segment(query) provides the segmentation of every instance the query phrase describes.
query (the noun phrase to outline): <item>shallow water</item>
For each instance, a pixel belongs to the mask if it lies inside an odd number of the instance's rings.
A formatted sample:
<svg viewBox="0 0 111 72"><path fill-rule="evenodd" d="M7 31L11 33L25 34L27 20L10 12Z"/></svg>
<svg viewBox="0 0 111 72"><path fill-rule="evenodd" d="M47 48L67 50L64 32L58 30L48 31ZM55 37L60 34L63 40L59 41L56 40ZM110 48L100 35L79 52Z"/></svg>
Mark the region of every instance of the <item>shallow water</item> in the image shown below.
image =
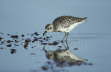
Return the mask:
<svg viewBox="0 0 111 72"><path fill-rule="evenodd" d="M72 71L79 72L111 72L111 67L110 69L111 63L111 51L111 19L111 8L111 1L109 0L80 0L0 0L0 72L74 72ZM48 41L42 37L42 33L44 32L44 28L46 24L52 23L52 22L57 16L68 15L80 17L88 17L87 21L83 24L79 25L76 29L71 32L69 36L68 43L71 52L74 53L80 57L87 59L89 60L87 61L89 65L82 64L82 65L65 66L61 67L57 67L53 60L51 60L47 59L44 51L43 50L44 45L47 50L51 50L55 51L56 49L61 48L62 43L58 43L63 37L63 33L48 33L47 35L49 36ZM41 35L36 36L34 34L38 35L34 32L39 32L37 33ZM19 35L19 39L17 36L15 35ZM15 36L10 36L10 35L14 35Z"/></svg>
<svg viewBox="0 0 111 72"><path fill-rule="evenodd" d="M73 34L69 36L68 40L69 50L73 53L74 53L78 56L89 60L84 63L77 62L72 64L66 65L66 63L64 64L59 63L59 67L54 61L47 58L45 53L43 49L44 45L47 50L55 51L57 49L65 49L63 43L62 44L59 40L53 41L53 36L49 36L43 37L42 34L40 34L36 32L33 33L25 34L9 34L1 33L0 36L1 37L0 44L0 54L2 66L6 67L7 69L14 68L18 69L17 72L22 69L24 69L19 66L21 66L27 69L24 71L33 72L40 72L44 71L49 72L72 72L73 70L78 71L91 71L93 72L95 70L100 71L102 70L100 66L102 66L106 68L107 69L105 66L107 66L107 68L110 64L110 48L107 48L110 46L111 36L110 34L89 33L85 33ZM14 69L13 69L9 71L14 71ZM5 71L4 69L3 71ZM17 63L18 62L20 63Z"/></svg>

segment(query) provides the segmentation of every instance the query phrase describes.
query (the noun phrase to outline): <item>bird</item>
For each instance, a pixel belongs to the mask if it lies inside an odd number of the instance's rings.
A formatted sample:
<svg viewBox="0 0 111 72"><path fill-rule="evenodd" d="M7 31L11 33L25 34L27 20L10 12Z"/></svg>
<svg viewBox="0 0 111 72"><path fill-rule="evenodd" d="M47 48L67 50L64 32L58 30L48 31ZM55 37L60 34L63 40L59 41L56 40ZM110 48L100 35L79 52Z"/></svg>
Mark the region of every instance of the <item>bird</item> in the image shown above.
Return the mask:
<svg viewBox="0 0 111 72"><path fill-rule="evenodd" d="M71 32L73 28L74 29L80 24L84 23L87 19L87 17L82 17L68 16L60 16L56 18L55 18L51 24L47 24L45 27L45 32L44 30L43 36L48 32L64 32L65 34L63 38L63 42L65 40L67 40L70 30Z"/></svg>
<svg viewBox="0 0 111 72"><path fill-rule="evenodd" d="M43 50L45 52L46 56L47 59L54 60L56 62L66 62L70 63L73 62L71 63L79 61L84 62L89 61L87 59L83 58L82 58L78 56L74 53L73 53L69 50L65 49L61 49L51 50L46 50L44 47Z"/></svg>

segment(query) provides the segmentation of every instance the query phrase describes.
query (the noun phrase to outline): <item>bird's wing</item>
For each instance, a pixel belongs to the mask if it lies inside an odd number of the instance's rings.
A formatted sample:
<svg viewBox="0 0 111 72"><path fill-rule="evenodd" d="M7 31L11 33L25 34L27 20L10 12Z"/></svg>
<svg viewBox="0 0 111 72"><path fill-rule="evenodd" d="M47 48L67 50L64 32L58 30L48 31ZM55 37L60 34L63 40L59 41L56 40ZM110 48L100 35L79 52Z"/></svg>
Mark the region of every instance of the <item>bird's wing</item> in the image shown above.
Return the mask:
<svg viewBox="0 0 111 72"><path fill-rule="evenodd" d="M85 18L81 18L70 16L61 16L57 18L53 21L54 26L56 27L60 25L62 25L62 27L67 28L65 27L69 27L69 26L78 22L82 22L80 21L87 19Z"/></svg>

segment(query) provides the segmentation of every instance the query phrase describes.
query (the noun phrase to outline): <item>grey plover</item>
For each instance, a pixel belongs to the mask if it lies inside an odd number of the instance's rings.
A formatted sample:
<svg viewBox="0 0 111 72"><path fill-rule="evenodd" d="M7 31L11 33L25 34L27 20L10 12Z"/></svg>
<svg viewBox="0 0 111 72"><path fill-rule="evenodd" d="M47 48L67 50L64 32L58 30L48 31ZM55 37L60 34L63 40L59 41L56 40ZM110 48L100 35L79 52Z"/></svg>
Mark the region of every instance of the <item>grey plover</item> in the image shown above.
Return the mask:
<svg viewBox="0 0 111 72"><path fill-rule="evenodd" d="M77 26L82 23L86 21L87 17L81 17L67 16L59 16L61 17L57 17L52 23L53 24L47 24L45 27L45 32L42 34L45 35L45 33L50 32L65 32L65 36L64 36L63 40L66 39L67 39L69 32Z"/></svg>
<svg viewBox="0 0 111 72"><path fill-rule="evenodd" d="M83 58L82 58L73 53L69 50L65 49L58 49L53 51L51 50L46 50L44 47L43 49L45 53L47 58L58 62L64 61L62 62L73 62L80 61L84 62L88 60Z"/></svg>

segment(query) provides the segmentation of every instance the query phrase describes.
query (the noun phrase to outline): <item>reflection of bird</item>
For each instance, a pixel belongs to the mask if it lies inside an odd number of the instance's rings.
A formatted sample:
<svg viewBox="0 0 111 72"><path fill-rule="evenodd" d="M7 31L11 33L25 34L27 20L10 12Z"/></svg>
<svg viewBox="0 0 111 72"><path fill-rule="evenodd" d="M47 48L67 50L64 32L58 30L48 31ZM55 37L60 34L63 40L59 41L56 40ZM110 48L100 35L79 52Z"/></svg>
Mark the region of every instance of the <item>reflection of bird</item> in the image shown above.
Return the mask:
<svg viewBox="0 0 111 72"><path fill-rule="evenodd" d="M46 57L49 59L53 60L57 62L68 62L68 63L80 61L83 62L87 61L87 60L77 56L77 55L66 49L60 49L53 51L49 51L51 50L47 51L45 48L44 50L46 54Z"/></svg>
<svg viewBox="0 0 111 72"><path fill-rule="evenodd" d="M47 24L45 27L45 33L44 31L43 35L47 32L65 32L64 40L66 38L67 40L67 37L70 31L80 24L84 22L87 18L88 17L82 17L84 18L80 17L82 18L79 17L67 16L61 16L57 18L52 22L54 23L50 24Z"/></svg>

